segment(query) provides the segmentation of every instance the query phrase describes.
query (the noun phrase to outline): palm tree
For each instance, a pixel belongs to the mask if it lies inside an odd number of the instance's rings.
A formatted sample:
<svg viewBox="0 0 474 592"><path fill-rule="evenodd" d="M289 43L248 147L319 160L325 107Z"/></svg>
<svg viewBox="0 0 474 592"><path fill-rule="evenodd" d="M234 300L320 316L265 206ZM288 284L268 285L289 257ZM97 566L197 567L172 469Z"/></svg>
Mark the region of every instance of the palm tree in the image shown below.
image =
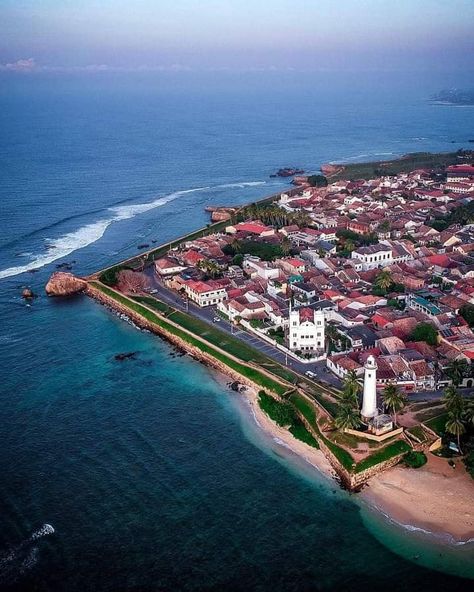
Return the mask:
<svg viewBox="0 0 474 592"><path fill-rule="evenodd" d="M341 430L348 429L354 429L360 426L360 417L358 411L352 406L347 404L343 404L339 406L334 422L336 428Z"/></svg>
<svg viewBox="0 0 474 592"><path fill-rule="evenodd" d="M446 422L446 430L451 434L457 437L458 449L461 454L460 440L460 436L465 433L466 429L463 422L461 418L461 413L457 412L448 412L448 418Z"/></svg>
<svg viewBox="0 0 474 592"><path fill-rule="evenodd" d="M348 252L352 252L355 248L356 246L353 240L349 239L348 238L345 242L344 247Z"/></svg>
<svg viewBox="0 0 474 592"><path fill-rule="evenodd" d="M470 424L474 427L474 400L470 399L465 401L463 413L463 418L465 422L465 423Z"/></svg>
<svg viewBox="0 0 474 592"><path fill-rule="evenodd" d="M399 387L393 383L387 385L384 390L383 395L383 399L385 407L394 415L394 423L397 424L397 413L403 409L406 403L406 395L400 391Z"/></svg>
<svg viewBox="0 0 474 592"><path fill-rule="evenodd" d="M444 398L446 402L446 407L449 412L461 414L463 410L464 405L464 401L462 397L454 386L450 386L445 389L445 394Z"/></svg>
<svg viewBox="0 0 474 592"><path fill-rule="evenodd" d="M447 375L451 378L453 383L455 387L459 386L469 371L469 367L467 361L464 359L453 359L450 363L447 369Z"/></svg>
<svg viewBox="0 0 474 592"><path fill-rule="evenodd" d="M291 242L288 237L286 237L282 240L281 245L281 250L283 254L285 256L289 254L291 250L292 246Z"/></svg>
<svg viewBox="0 0 474 592"><path fill-rule="evenodd" d="M358 409L358 395L360 390L360 386L358 381L356 372L354 370L350 370L346 375L344 379L344 387L342 393L342 399L346 404L350 405L354 408Z"/></svg>
<svg viewBox="0 0 474 592"><path fill-rule="evenodd" d="M375 286L381 289L382 290L387 291L393 283L393 280L391 275L389 271L385 270L382 270L377 276L375 280Z"/></svg>
<svg viewBox="0 0 474 592"><path fill-rule="evenodd" d="M234 253L240 253L242 248L242 245L240 240L236 237L232 240L231 244L232 250L233 248Z"/></svg>

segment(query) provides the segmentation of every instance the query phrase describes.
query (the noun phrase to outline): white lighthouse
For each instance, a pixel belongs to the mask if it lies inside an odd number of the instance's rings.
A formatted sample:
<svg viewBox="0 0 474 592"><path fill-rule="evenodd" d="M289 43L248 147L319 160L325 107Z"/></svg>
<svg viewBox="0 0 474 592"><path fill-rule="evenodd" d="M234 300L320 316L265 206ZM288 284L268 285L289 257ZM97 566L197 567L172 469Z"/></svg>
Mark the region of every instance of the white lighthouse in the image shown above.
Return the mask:
<svg viewBox="0 0 474 592"><path fill-rule="evenodd" d="M368 419L374 418L377 414L376 385L376 377L377 365L374 356L370 355L367 360L364 366L365 370L364 378L363 399L361 414L363 418Z"/></svg>

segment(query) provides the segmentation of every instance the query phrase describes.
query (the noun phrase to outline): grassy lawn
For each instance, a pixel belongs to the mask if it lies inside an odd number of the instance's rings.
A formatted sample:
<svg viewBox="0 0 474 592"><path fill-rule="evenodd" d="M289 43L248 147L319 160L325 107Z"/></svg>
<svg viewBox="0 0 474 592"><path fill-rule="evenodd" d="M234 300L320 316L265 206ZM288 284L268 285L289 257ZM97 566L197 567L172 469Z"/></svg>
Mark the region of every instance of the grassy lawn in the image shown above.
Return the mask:
<svg viewBox="0 0 474 592"><path fill-rule="evenodd" d="M285 394L289 388L273 380L256 369L250 368L245 365L239 363L197 339L187 333L172 325L162 318L143 306L138 302L132 301L101 284L97 282L91 282L92 285L116 301L136 312L151 322L165 329L198 349L212 356L237 372L248 378L262 387L281 395Z"/></svg>
<svg viewBox="0 0 474 592"><path fill-rule="evenodd" d="M300 395L295 393L290 396L290 400L311 425L321 439L332 452L343 466L349 471L352 471L354 460L350 453L327 438L321 432L317 423L316 411L312 405L304 398Z"/></svg>
<svg viewBox="0 0 474 592"><path fill-rule="evenodd" d="M319 445L317 441L313 436L306 428L302 423L300 423L291 426L289 430L295 438L315 448L319 449Z"/></svg>
<svg viewBox="0 0 474 592"><path fill-rule="evenodd" d="M173 309L155 298L147 297L134 297L135 301L142 302L151 308L154 308L165 314L176 323L204 339L246 362L252 362L261 366L281 378L293 384L299 380L298 375L287 369L281 366L268 357L239 339L228 334L216 327L189 314Z"/></svg>
<svg viewBox="0 0 474 592"><path fill-rule="evenodd" d="M421 422L425 422L430 419L434 418L442 414L445 410L444 404L442 405L433 406L424 410L420 412L415 413L415 418Z"/></svg>
<svg viewBox="0 0 474 592"><path fill-rule="evenodd" d="M445 426L447 418L447 412L437 416L429 420L424 422L426 426L427 426L440 436L442 436L445 432Z"/></svg>
<svg viewBox="0 0 474 592"><path fill-rule="evenodd" d="M408 443L403 440L398 440L377 451L373 454L367 457L358 463L355 468L355 472L358 473L373 466L390 459L400 454L408 452L412 450Z"/></svg>
<svg viewBox="0 0 474 592"><path fill-rule="evenodd" d="M459 163L456 153L412 153L396 160L388 161L382 161L348 164L343 164L345 170L331 177L331 182L341 179L371 179L380 176L380 174L389 175L394 175L403 172L408 172L420 168L430 168L444 167L448 165Z"/></svg>
<svg viewBox="0 0 474 592"><path fill-rule="evenodd" d="M426 440L426 435L424 431L421 427L422 426L416 426L409 428L405 431L411 434L421 443L425 442Z"/></svg>
<svg viewBox="0 0 474 592"><path fill-rule="evenodd" d="M278 401L274 398L263 391L260 391L258 401L260 408L277 424L288 429L295 438L315 448L319 448L318 442L306 428L296 413L293 405L287 401Z"/></svg>
<svg viewBox="0 0 474 592"><path fill-rule="evenodd" d="M348 434L341 431L338 431L333 433L332 439L336 444L340 444L341 446L348 447L353 449L357 449L359 444L362 443L367 444L369 448L377 448L380 444L375 441L364 438L360 438L351 434Z"/></svg>

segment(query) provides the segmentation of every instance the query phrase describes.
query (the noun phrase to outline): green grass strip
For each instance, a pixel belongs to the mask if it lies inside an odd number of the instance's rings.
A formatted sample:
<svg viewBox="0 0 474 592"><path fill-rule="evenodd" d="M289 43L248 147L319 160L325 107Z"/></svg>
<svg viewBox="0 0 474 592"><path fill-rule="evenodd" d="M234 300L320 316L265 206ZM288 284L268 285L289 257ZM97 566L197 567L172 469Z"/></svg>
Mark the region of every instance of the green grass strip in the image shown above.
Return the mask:
<svg viewBox="0 0 474 592"><path fill-rule="evenodd" d="M390 459L397 455L409 452L413 449L409 445L405 440L397 440L359 462L355 468L355 472L358 473Z"/></svg>
<svg viewBox="0 0 474 592"><path fill-rule="evenodd" d="M91 282L91 285L125 307L139 314L146 319L200 350L210 355L232 369L251 380L260 386L281 395L285 394L289 388L254 369L239 363L219 351L207 346L206 344L171 324L148 309L139 303L131 300L119 294L105 286L97 282Z"/></svg>

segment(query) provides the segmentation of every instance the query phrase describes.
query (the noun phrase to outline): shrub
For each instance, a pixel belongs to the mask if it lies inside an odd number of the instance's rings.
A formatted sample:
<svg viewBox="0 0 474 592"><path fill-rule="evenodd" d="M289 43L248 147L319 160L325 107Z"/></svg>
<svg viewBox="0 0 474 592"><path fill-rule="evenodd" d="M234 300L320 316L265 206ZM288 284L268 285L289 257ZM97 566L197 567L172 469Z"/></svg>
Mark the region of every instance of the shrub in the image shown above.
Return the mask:
<svg viewBox="0 0 474 592"><path fill-rule="evenodd" d="M409 467L414 468L418 468L424 465L427 461L427 457L423 452L417 451L411 451L406 454L403 458L404 463Z"/></svg>

